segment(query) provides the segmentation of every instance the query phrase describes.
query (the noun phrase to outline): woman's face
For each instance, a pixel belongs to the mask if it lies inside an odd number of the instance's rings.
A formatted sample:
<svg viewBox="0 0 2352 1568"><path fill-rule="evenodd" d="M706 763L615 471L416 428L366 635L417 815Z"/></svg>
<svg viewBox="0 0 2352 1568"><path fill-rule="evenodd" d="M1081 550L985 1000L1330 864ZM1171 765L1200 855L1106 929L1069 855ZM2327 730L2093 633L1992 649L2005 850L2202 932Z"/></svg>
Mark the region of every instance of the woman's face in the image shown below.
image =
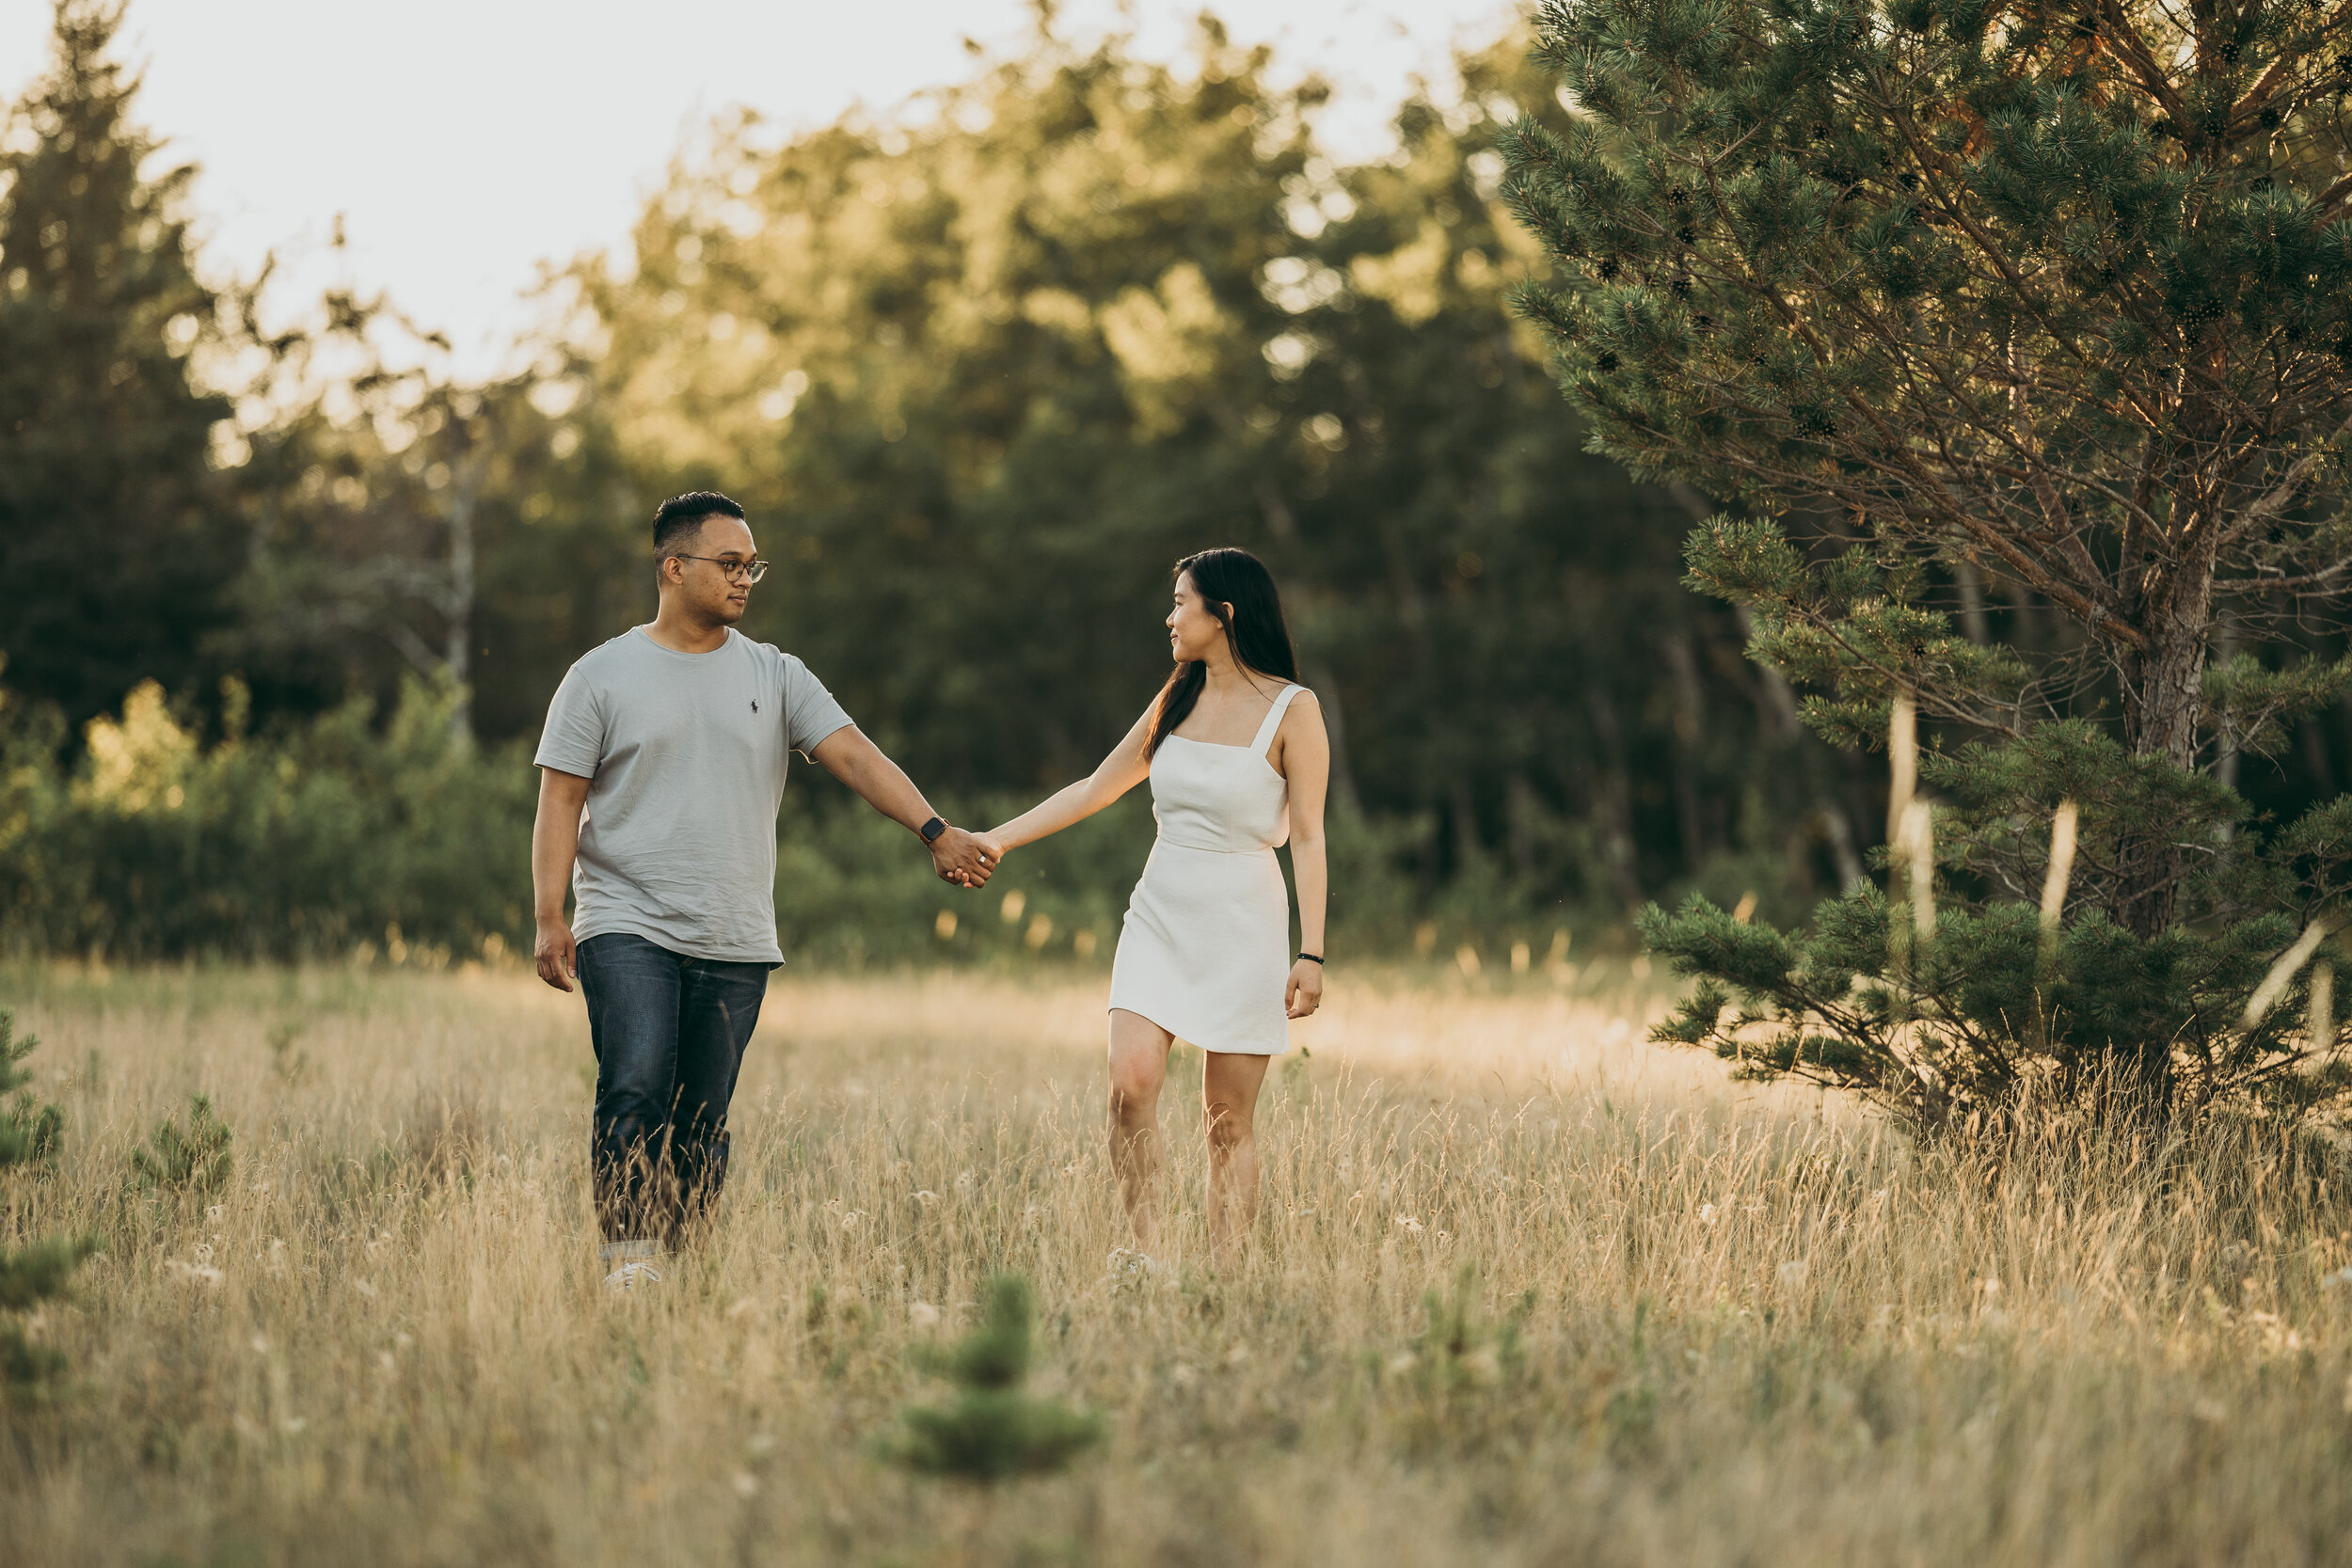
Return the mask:
<svg viewBox="0 0 2352 1568"><path fill-rule="evenodd" d="M1167 619L1173 658L1179 663L1206 660L1214 651L1225 648L1225 630L1194 584L1189 573L1180 574L1175 586L1173 609Z"/></svg>

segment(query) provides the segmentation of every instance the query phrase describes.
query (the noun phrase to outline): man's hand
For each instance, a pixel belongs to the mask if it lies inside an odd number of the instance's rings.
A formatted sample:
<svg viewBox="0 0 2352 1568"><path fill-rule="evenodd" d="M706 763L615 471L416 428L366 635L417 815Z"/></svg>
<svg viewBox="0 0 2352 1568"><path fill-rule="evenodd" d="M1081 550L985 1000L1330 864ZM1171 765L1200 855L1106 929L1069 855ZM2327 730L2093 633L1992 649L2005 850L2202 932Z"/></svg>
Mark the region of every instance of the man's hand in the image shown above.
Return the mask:
<svg viewBox="0 0 2352 1568"><path fill-rule="evenodd" d="M936 872L942 879L969 889L984 886L999 859L978 836L950 825L930 847Z"/></svg>
<svg viewBox="0 0 2352 1568"><path fill-rule="evenodd" d="M537 921L534 946L534 962L537 974L546 984L566 992L572 991L578 969L576 944L572 930L564 921L558 919Z"/></svg>
<svg viewBox="0 0 2352 1568"><path fill-rule="evenodd" d="M534 925L534 967L541 979L552 988L570 992L578 968L574 932L564 918L564 894L573 877L582 809L592 779L542 767L540 795L531 840Z"/></svg>
<svg viewBox="0 0 2352 1568"><path fill-rule="evenodd" d="M935 814L910 780L853 724L847 724L821 740L808 755L884 816L915 832L928 824ZM940 879L969 889L985 884L996 858L980 852L972 834L949 826L929 846Z"/></svg>

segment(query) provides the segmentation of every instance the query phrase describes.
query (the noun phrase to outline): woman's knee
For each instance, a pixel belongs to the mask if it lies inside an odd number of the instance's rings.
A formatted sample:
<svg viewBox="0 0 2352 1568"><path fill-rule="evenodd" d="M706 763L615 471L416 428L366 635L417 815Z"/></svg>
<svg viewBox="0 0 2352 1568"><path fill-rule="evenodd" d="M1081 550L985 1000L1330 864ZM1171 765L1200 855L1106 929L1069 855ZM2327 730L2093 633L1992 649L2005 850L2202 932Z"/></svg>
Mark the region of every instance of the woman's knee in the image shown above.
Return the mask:
<svg viewBox="0 0 2352 1568"><path fill-rule="evenodd" d="M1115 1066L1111 1075L1109 1089L1109 1107L1113 1118L1122 1125L1141 1124L1154 1119L1160 1085L1158 1075L1138 1070L1122 1073Z"/></svg>
<svg viewBox="0 0 2352 1568"><path fill-rule="evenodd" d="M1248 1109L1233 1103L1210 1101L1204 1107L1205 1129L1208 1144L1214 1150L1230 1151L1251 1141L1254 1136L1253 1117Z"/></svg>
<svg viewBox="0 0 2352 1568"><path fill-rule="evenodd" d="M1211 1053L1204 1071L1203 1091L1204 1128L1211 1148L1227 1151L1250 1141L1254 1133L1254 1110L1269 1059L1255 1055Z"/></svg>
<svg viewBox="0 0 2352 1568"><path fill-rule="evenodd" d="M1166 1075L1169 1037L1145 1020L1115 1010L1112 1015L1108 1056L1108 1074L1111 1110L1120 1119L1147 1117L1153 1114Z"/></svg>

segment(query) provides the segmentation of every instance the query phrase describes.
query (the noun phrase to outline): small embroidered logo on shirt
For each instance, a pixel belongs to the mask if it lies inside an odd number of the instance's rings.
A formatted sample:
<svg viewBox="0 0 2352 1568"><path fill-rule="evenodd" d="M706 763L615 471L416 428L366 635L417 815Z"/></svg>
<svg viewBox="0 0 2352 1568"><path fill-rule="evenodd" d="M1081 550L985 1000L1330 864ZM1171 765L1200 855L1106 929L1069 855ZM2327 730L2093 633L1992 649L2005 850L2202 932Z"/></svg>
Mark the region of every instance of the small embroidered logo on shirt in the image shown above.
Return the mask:
<svg viewBox="0 0 2352 1568"><path fill-rule="evenodd" d="M759 705L756 699L753 698L750 705L752 711L756 714L759 710Z"/></svg>

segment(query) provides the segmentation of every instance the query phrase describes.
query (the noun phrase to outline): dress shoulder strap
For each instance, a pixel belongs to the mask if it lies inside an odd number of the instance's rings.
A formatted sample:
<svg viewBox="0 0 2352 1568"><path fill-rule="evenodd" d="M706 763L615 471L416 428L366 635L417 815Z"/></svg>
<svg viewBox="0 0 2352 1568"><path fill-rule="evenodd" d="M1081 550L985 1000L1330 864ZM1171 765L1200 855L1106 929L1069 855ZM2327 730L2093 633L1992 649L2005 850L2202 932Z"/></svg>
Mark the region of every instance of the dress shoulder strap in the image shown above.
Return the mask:
<svg viewBox="0 0 2352 1568"><path fill-rule="evenodd" d="M1263 756L1276 733L1290 703L1304 688L1295 683L1287 686L1277 697L1251 744L1252 752Z"/></svg>

